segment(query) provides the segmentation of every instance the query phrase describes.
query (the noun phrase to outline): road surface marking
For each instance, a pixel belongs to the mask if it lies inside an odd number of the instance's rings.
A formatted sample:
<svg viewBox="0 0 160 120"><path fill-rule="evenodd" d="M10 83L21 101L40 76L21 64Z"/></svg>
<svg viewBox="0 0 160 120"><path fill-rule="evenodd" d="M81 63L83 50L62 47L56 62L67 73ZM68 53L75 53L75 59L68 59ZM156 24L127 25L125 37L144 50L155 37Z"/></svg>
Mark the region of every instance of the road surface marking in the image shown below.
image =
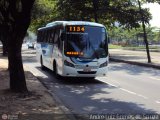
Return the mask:
<svg viewBox="0 0 160 120"><path fill-rule="evenodd" d="M37 76L42 75L39 77L42 77L44 79L49 77L42 72L41 71L29 66L28 64L24 64L24 66L26 69L26 70L30 71L33 75Z"/></svg>
<svg viewBox="0 0 160 120"><path fill-rule="evenodd" d="M150 78L155 80L160 81L160 79L154 77L150 77Z"/></svg>
<svg viewBox="0 0 160 120"><path fill-rule="evenodd" d="M128 90L123 88L120 88L121 90L129 93L143 98L145 99L149 99L147 97L142 95Z"/></svg>
<svg viewBox="0 0 160 120"><path fill-rule="evenodd" d="M136 93L125 89L124 88L120 88L121 90L129 93L132 94L136 95Z"/></svg>
<svg viewBox="0 0 160 120"><path fill-rule="evenodd" d="M105 80L99 79L98 80L107 84L114 87L118 88L118 86L112 84L107 81L107 83Z"/></svg>
<svg viewBox="0 0 160 120"><path fill-rule="evenodd" d="M134 95L141 97L145 99L148 99L148 97L142 95L131 91L120 87L121 86L117 86L108 82L107 80L107 82L104 80L101 79L103 78L99 79L98 80L110 85L111 86L118 88L121 90Z"/></svg>
<svg viewBox="0 0 160 120"><path fill-rule="evenodd" d="M156 101L156 103L160 104L160 101Z"/></svg>
<svg viewBox="0 0 160 120"><path fill-rule="evenodd" d="M140 94L137 94L138 96L144 98L145 99L149 99L147 97Z"/></svg>

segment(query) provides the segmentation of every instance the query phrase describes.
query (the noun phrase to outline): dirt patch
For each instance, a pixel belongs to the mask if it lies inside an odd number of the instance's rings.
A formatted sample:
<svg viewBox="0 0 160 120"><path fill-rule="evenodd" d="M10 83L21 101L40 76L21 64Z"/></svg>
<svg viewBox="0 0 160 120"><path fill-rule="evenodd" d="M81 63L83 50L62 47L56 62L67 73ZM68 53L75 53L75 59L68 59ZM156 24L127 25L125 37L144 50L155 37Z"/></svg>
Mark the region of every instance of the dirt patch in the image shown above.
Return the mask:
<svg viewBox="0 0 160 120"><path fill-rule="evenodd" d="M4 60L0 59L0 116L0 120L1 120L2 117L10 117L10 119L17 119L21 118L22 119L37 120L52 120L67 119L64 113L56 103L54 99L52 98L48 92L48 91L39 81L31 72L27 71L25 71L26 80L28 89L30 90L29 94L22 94L14 93L9 90L9 74L7 70L7 64L6 60ZM2 115L3 113L3 116L1 116Z"/></svg>

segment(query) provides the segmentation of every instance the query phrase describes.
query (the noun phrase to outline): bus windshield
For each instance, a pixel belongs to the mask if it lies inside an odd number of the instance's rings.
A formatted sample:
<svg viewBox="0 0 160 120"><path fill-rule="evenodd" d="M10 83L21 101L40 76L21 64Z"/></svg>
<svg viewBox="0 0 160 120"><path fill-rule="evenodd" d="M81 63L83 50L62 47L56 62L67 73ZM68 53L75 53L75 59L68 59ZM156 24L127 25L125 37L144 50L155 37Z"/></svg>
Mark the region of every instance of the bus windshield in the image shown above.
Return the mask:
<svg viewBox="0 0 160 120"><path fill-rule="evenodd" d="M107 57L107 48L106 32L105 28L101 27L85 26L84 25L85 31L83 32L67 32L66 36L65 49L65 53L69 52L82 53L74 56L83 59L89 59L102 58ZM69 56L68 53L67 56Z"/></svg>

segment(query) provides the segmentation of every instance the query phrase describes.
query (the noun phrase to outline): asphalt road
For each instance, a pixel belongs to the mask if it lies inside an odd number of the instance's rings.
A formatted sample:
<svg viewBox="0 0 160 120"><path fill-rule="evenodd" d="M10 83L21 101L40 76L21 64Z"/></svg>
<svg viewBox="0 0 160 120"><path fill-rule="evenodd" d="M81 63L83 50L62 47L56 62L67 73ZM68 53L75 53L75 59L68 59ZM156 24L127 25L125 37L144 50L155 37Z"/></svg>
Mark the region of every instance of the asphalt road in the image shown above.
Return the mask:
<svg viewBox="0 0 160 120"><path fill-rule="evenodd" d="M47 70L43 71L40 68L40 64L36 62L35 53L34 49L29 51L31 52L26 52L27 50L23 54L23 58L24 64L27 68L43 82L45 86L47 86L50 92L55 94L61 101L72 113L77 114L122 114L160 114L160 71L152 68L148 68L131 65L127 64L110 62L109 66L109 70L108 77L98 77L93 80L82 79L72 78L65 78L56 79L51 70Z"/></svg>

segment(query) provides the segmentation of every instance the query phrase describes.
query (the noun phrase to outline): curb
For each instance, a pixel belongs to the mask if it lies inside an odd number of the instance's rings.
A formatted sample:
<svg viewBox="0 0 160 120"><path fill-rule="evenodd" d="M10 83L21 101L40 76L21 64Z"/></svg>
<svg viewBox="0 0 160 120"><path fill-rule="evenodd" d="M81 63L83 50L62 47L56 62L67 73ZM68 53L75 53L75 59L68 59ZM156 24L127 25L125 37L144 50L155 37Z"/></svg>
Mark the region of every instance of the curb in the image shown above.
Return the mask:
<svg viewBox="0 0 160 120"><path fill-rule="evenodd" d="M70 120L77 120L73 113L65 106L63 105L62 101L58 98L56 94L50 91L49 90L48 86L43 82L42 83L41 79L34 75L41 83L48 91L48 92L52 97L55 101L55 103L59 105L60 109L65 113L66 117Z"/></svg>
<svg viewBox="0 0 160 120"><path fill-rule="evenodd" d="M110 61L117 62L127 63L130 64L140 66L147 67L151 68L160 69L160 66L150 63L143 63L131 61L121 60L123 59L118 59L110 57Z"/></svg>

